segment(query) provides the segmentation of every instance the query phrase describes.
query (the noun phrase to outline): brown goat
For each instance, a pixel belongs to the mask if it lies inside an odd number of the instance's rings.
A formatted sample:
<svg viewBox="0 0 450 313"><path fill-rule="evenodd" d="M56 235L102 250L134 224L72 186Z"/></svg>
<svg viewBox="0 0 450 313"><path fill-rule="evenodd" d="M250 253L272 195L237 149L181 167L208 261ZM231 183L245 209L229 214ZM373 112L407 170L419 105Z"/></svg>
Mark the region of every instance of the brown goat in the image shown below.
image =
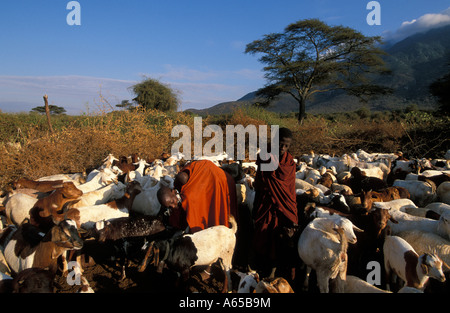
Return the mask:
<svg viewBox="0 0 450 313"><path fill-rule="evenodd" d="M387 202L393 200L405 198L410 198L410 194L405 188L401 187L397 187L393 186L395 187L390 187L382 189L378 191L361 191L361 203L363 207L368 211L372 209L373 202Z"/></svg>
<svg viewBox="0 0 450 313"><path fill-rule="evenodd" d="M58 186L61 188L58 188L48 196L38 200L30 210L30 222L44 231L47 231L54 226L54 222L64 219L65 215L62 209L66 203L78 200L83 194L72 182L66 182Z"/></svg>
<svg viewBox="0 0 450 313"><path fill-rule="evenodd" d="M62 180L50 181L36 181L25 178L21 178L11 184L14 189L22 189L24 188L37 190L37 191L46 193L54 190L58 187L54 187L60 185L64 182Z"/></svg>

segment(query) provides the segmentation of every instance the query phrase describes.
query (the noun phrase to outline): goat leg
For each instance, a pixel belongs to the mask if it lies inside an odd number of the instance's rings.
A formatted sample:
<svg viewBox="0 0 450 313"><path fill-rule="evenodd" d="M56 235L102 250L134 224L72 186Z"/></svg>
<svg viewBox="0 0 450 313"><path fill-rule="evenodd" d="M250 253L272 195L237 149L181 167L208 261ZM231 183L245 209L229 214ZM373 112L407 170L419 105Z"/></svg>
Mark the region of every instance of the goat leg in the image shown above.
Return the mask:
<svg viewBox="0 0 450 313"><path fill-rule="evenodd" d="M154 242L152 242L147 250L146 254L138 269L139 273L140 272L146 271L145 270L149 262L150 257L153 255L153 250L154 252L153 245L154 247Z"/></svg>

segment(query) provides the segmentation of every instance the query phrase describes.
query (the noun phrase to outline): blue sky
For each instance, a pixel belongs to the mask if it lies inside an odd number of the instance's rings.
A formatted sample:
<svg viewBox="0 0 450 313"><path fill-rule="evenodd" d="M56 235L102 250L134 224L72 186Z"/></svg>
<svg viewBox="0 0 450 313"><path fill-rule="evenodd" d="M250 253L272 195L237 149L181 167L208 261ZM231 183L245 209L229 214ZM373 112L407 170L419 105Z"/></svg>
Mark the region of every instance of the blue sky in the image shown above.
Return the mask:
<svg viewBox="0 0 450 313"><path fill-rule="evenodd" d="M450 23L450 2L442 0L425 1L411 0L379 0L381 7L381 26L369 26L366 21L368 0L294 0L281 0L277 1L257 0L185 0L157 1L79 0L81 7L81 26L69 26L66 21L68 0L17 0L2 2L0 6L0 110L5 112L28 111L33 107L43 104L42 96L48 93L50 103L64 107L70 115L97 111L102 105L100 94L113 106L121 101L134 97L127 88L146 77L158 78L179 92L182 104L180 109L209 107L221 102L235 100L265 85L258 57L243 53L247 44L269 33L282 31L288 24L307 18L318 18L332 25L345 25L356 29L367 35L381 35L389 39L400 39L415 32Z"/></svg>

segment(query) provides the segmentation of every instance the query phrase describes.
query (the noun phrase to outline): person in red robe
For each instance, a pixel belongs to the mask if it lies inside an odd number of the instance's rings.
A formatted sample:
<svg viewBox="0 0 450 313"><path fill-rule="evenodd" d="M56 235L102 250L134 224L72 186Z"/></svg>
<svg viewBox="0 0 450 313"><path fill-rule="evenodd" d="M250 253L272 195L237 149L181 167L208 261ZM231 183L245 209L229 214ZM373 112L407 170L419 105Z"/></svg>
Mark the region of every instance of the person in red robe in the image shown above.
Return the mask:
<svg viewBox="0 0 450 313"><path fill-rule="evenodd" d="M270 153L266 162L259 155L256 163L258 166L254 184L255 192L255 198L253 206L254 232L254 246L255 264L256 268L262 272L262 276L274 276L276 268L281 264L285 264L286 253L285 249L287 236L285 230L291 230L298 226L298 221L295 184L296 163L288 150L292 142L292 132L286 128L279 128L279 147L278 160L276 154ZM278 167L274 170L268 171L261 170L261 164L272 161L278 161Z"/></svg>
<svg viewBox="0 0 450 313"><path fill-rule="evenodd" d="M191 162L187 165L176 175L174 183L174 190L167 187L161 187L157 194L159 202L164 206L171 209L169 220L169 224L178 229L184 229L189 225L189 232L194 233L212 226L221 225L229 226L229 215L232 214L236 219L237 205L237 200L235 183L233 178L229 174L209 160L200 160Z"/></svg>

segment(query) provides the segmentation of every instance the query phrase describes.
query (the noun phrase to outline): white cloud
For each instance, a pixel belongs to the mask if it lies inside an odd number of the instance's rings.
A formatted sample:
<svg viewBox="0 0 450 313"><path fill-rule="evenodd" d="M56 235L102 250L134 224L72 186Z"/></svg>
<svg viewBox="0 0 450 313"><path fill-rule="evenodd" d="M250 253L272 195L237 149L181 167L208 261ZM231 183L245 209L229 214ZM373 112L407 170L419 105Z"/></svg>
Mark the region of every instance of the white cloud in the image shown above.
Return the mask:
<svg viewBox="0 0 450 313"><path fill-rule="evenodd" d="M416 19L410 21L406 21L402 23L399 29L394 32L386 32L384 35L386 41L394 41L396 42L404 39L407 37L417 33L425 32L431 29L441 27L446 25L450 25L450 8L449 8L439 13L434 13L426 14Z"/></svg>

